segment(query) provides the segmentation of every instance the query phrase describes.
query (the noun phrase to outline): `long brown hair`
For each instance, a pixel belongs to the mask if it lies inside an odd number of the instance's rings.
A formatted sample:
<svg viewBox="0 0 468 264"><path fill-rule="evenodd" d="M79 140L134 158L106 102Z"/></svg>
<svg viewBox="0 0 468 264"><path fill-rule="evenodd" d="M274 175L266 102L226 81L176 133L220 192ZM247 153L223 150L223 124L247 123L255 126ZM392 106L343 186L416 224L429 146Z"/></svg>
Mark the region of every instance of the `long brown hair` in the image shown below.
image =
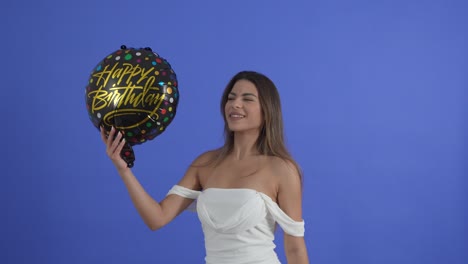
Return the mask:
<svg viewBox="0 0 468 264"><path fill-rule="evenodd" d="M252 71L241 71L232 78L227 85L223 93L220 104L220 108L224 123L224 135L225 141L223 146L218 149L215 161L215 166L221 162L233 151L234 143L234 133L229 130L225 114L225 106L229 95L235 83L240 80L246 80L252 82L257 89L262 113L263 121L260 129L260 133L256 142L256 148L260 155L274 156L290 162L294 165L301 179L302 179L302 173L300 168L293 158L285 145L284 138L283 122L280 98L278 91L274 83L266 76L260 73Z"/></svg>

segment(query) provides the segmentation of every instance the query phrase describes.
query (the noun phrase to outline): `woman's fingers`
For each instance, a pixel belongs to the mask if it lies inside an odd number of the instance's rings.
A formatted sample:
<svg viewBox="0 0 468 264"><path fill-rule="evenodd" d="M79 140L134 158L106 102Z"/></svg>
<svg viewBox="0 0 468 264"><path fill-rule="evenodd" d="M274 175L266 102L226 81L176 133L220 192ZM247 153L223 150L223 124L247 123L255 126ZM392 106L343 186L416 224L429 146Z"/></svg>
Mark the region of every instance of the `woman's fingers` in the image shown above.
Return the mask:
<svg viewBox="0 0 468 264"><path fill-rule="evenodd" d="M127 163L123 160L120 154L126 142L122 132L119 132L116 128L112 127L108 135L104 128L100 126L101 138L106 145L106 154L112 161L117 168L118 169L122 169L127 167Z"/></svg>
<svg viewBox="0 0 468 264"><path fill-rule="evenodd" d="M107 136L106 133L102 127L100 128L101 132L101 138L104 142L106 145L106 151L108 155L108 156L112 157L115 153L120 153L120 151L123 147L125 143L122 133L117 131L114 127L110 127L112 128Z"/></svg>
<svg viewBox="0 0 468 264"><path fill-rule="evenodd" d="M107 136L105 132L103 127L101 125L100 128L100 133L102 141L106 144L107 142Z"/></svg>
<svg viewBox="0 0 468 264"><path fill-rule="evenodd" d="M114 127L112 126L108 136L107 138L107 142L106 143L108 147L111 146L114 139L115 131L116 131Z"/></svg>
<svg viewBox="0 0 468 264"><path fill-rule="evenodd" d="M122 134L118 132L116 136L115 135L115 139L114 137L112 142L111 140L111 144L110 147L112 151L112 152L116 152L115 151L119 144L122 138ZM109 138L111 138L111 135L109 135Z"/></svg>
<svg viewBox="0 0 468 264"><path fill-rule="evenodd" d="M124 137L119 143L116 149L115 148L115 152L119 154L119 156L126 142Z"/></svg>

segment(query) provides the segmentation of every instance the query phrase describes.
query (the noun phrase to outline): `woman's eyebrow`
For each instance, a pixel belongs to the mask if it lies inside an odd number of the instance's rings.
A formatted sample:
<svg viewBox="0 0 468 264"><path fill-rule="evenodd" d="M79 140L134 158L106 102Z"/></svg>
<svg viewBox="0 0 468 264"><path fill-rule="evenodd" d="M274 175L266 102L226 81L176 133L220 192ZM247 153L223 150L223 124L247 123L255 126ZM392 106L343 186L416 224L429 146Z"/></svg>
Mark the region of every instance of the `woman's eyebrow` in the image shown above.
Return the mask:
<svg viewBox="0 0 468 264"><path fill-rule="evenodd" d="M255 94L251 93L243 93L242 96L252 96L257 97ZM230 95L237 96L237 94L233 92L230 92Z"/></svg>
<svg viewBox="0 0 468 264"><path fill-rule="evenodd" d="M255 94L251 93L245 93L241 95L246 96L252 96L257 97Z"/></svg>

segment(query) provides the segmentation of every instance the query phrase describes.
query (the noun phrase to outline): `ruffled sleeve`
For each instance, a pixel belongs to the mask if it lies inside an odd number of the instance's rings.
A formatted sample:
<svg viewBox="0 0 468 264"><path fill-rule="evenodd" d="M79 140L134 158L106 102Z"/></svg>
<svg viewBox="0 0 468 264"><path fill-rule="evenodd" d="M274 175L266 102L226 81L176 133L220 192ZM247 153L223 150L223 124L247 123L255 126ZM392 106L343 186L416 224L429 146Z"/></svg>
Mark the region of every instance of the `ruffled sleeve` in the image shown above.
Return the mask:
<svg viewBox="0 0 468 264"><path fill-rule="evenodd" d="M169 191L167 195L174 194L178 195L185 198L192 199L197 199L201 192L199 191L192 190L182 186L176 185L174 185Z"/></svg>
<svg viewBox="0 0 468 264"><path fill-rule="evenodd" d="M274 219L281 227L287 234L297 237L303 237L305 232L305 221L295 221L290 217L268 196L262 193L260 194L265 202L267 209L273 217Z"/></svg>
<svg viewBox="0 0 468 264"><path fill-rule="evenodd" d="M192 199L194 200L190 206L186 209L189 211L196 212L196 200L200 194L202 192L198 191L192 190L182 186L178 185L174 185L169 191L166 196L173 194L180 196L184 198Z"/></svg>

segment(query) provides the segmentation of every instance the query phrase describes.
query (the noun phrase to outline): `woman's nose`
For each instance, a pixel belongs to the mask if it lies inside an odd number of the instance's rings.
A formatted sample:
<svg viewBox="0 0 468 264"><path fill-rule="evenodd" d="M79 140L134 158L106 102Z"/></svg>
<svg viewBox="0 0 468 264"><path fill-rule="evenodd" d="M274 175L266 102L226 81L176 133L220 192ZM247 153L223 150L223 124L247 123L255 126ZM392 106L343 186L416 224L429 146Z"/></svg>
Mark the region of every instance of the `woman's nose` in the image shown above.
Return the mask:
<svg viewBox="0 0 468 264"><path fill-rule="evenodd" d="M233 107L236 108L240 108L242 107L242 103L241 100L236 99L234 100L233 101Z"/></svg>

